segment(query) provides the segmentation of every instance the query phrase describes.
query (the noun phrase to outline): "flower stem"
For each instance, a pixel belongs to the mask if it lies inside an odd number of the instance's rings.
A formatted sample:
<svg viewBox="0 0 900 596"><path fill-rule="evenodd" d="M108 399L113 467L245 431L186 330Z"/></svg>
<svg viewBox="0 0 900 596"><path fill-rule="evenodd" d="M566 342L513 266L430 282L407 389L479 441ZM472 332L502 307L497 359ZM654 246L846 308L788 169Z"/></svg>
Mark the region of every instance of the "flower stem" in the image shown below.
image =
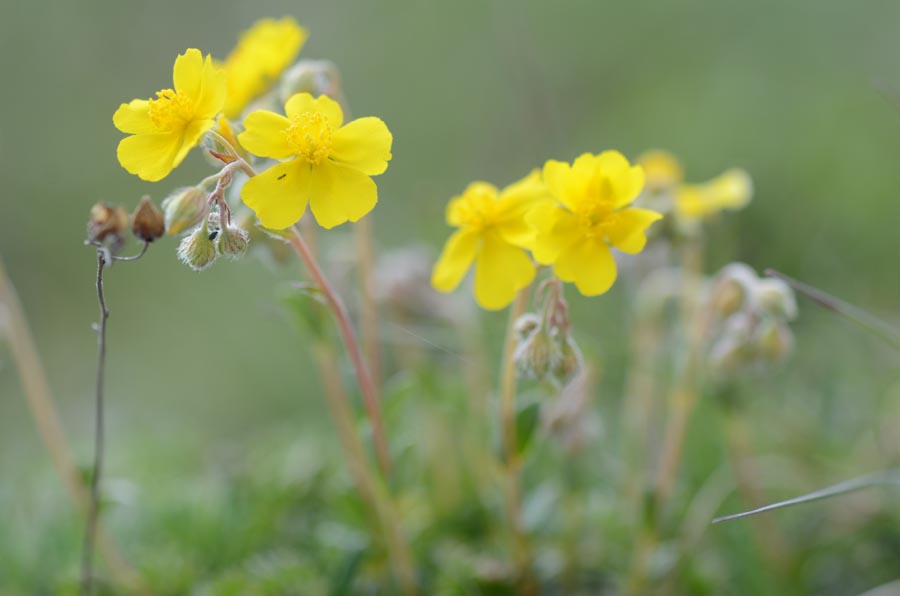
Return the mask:
<svg viewBox="0 0 900 596"><path fill-rule="evenodd" d="M362 498L369 504L381 528L394 572L404 594L409 595L416 593L416 575L408 545L401 528L396 510L384 485L370 470L369 462L362 444L355 431L352 411L336 365L337 359L331 346L325 341L319 341L315 348L316 359L325 389L329 409L337 427L339 438L347 459L352 477Z"/></svg>
<svg viewBox="0 0 900 596"><path fill-rule="evenodd" d="M516 373L513 355L516 347L515 334L515 323L524 312L528 301L529 287L518 292L511 309L505 338L500 383L500 405L501 431L504 449L504 475L508 520L513 541L515 555L522 585L522 593L534 593L536 589L531 568L532 560L531 546L522 519L520 485L521 458L519 453L516 423Z"/></svg>
<svg viewBox="0 0 900 596"><path fill-rule="evenodd" d="M703 274L703 246L701 240L696 238L688 241L682 252L682 290L681 309L684 335L686 342L686 357L680 374L676 382L670 401L670 416L665 430L661 453L661 460L657 471L655 487L655 497L659 506L664 505L673 492L690 417L697 402L705 325L705 318L702 310L697 303L697 294Z"/></svg>
<svg viewBox="0 0 900 596"><path fill-rule="evenodd" d="M76 464L48 383L44 368L20 301L1 261L0 262L0 305L5 306L8 317L7 333L12 356L22 382L24 392L40 436L50 455L55 468L71 498L80 512L86 513L88 509L89 492ZM97 534L98 547L113 577L121 584L138 593L147 592L136 572L122 554L112 538L98 527Z"/></svg>
<svg viewBox="0 0 900 596"><path fill-rule="evenodd" d="M359 220L354 228L356 239L357 260L359 264L360 306L361 338L366 358L375 386L381 386L381 361L380 348L378 340L378 312L374 297L374 245L370 215Z"/></svg>
<svg viewBox="0 0 900 596"><path fill-rule="evenodd" d="M382 419L377 389L363 360L360 348L347 311L340 297L334 290L324 275L313 255L298 229L293 227L289 238L294 249L303 261L326 300L336 319L344 345L349 354L363 399L364 405L371 425L377 461L382 472L387 478L390 474L391 461Z"/></svg>
<svg viewBox="0 0 900 596"><path fill-rule="evenodd" d="M106 324L109 314L105 299L103 285L103 273L106 266L106 252L98 248L98 262L96 278L96 287L99 309L99 321L95 328L98 339L98 358L96 374L95 411L95 438L94 453L87 518L83 545L81 567L81 595L88 596L93 592L93 557L100 498L99 490L103 467L105 447L104 416L104 391L106 344Z"/></svg>

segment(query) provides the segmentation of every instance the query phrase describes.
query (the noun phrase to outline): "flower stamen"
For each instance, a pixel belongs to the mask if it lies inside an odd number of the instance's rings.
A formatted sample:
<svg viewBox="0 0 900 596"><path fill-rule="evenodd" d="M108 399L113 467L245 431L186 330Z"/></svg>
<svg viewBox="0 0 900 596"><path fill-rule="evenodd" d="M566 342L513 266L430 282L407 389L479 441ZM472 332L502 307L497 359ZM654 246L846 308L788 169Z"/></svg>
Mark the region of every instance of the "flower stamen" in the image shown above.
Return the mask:
<svg viewBox="0 0 900 596"><path fill-rule="evenodd" d="M151 120L158 129L162 131L174 130L182 127L194 117L193 99L185 94L176 92L170 88L156 92L157 99L149 100L149 115Z"/></svg>
<svg viewBox="0 0 900 596"><path fill-rule="evenodd" d="M288 143L297 155L312 165L318 165L331 155L333 148L333 129L324 114L317 112L306 112L291 119L291 125L281 133L285 135Z"/></svg>

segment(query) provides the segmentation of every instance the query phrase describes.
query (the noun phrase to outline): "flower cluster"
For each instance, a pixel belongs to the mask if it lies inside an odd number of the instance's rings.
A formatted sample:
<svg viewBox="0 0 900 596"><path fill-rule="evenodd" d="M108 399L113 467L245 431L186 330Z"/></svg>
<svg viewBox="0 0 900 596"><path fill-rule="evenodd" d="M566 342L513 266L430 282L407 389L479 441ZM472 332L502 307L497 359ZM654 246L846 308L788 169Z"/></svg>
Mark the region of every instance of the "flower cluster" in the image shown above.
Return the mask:
<svg viewBox="0 0 900 596"><path fill-rule="evenodd" d="M240 179L240 198L267 230L283 230L296 224L309 206L318 224L327 229L365 217L377 204L377 187L371 177L384 173L391 158L392 135L383 121L372 116L345 122L341 105L330 96L340 99L339 79L333 66L326 62L298 63L290 68L308 35L292 18L261 20L243 34L234 50L221 63L193 48L176 57L172 87L158 91L152 99L137 99L121 105L112 118L116 127L127 135L118 145L118 160L127 171L147 181L161 181L180 165L192 148L201 145L221 171L195 186L176 190L164 204L168 234L187 234L179 249L179 256L194 269L204 269L219 256L238 257L246 251L248 230L230 222L248 220L242 216L233 217L226 191L235 179Z"/></svg>
<svg viewBox="0 0 900 596"><path fill-rule="evenodd" d="M708 298L707 311L711 317L708 360L710 368L721 376L729 376L746 371L763 371L785 360L793 349L793 335L788 323L797 317L797 305L793 292L789 286L779 279L759 278L753 269L743 263L734 263L724 268L713 280Z"/></svg>
<svg viewBox="0 0 900 596"><path fill-rule="evenodd" d="M462 195L451 200L447 210L447 223L460 229L450 237L434 269L433 284L440 291L451 291L460 283L470 266L475 262L475 298L484 309L499 309L509 304L519 290L529 285L535 276L536 264L552 266L555 274L561 280L574 283L582 294L590 296L606 293L616 279L617 271L611 248L627 253L639 253L645 245L647 227L662 217L658 212L631 206L644 187L644 173L640 165L633 165L618 151L607 151L597 155L583 154L571 164L553 160L547 162L540 173L535 171L523 180L500 191L490 184L479 182L471 184Z"/></svg>

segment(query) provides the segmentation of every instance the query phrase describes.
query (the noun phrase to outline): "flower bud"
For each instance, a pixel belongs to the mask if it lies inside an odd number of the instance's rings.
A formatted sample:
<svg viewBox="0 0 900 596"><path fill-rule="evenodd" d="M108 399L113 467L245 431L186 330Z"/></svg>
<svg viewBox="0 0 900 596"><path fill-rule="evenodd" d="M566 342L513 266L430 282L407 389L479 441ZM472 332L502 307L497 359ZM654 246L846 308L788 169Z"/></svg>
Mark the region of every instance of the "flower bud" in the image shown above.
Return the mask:
<svg viewBox="0 0 900 596"><path fill-rule="evenodd" d="M189 187L176 190L161 203L165 214L165 229L169 235L175 235L199 223L208 211L207 195L205 191L197 187Z"/></svg>
<svg viewBox="0 0 900 596"><path fill-rule="evenodd" d="M92 207L88 224L88 241L96 243L122 244L122 234L128 225L128 215L124 208L103 203L98 203Z"/></svg>
<svg viewBox="0 0 900 596"><path fill-rule="evenodd" d="M540 329L534 332L518 345L513 357L520 378L543 380L559 357L559 348L550 336L544 330Z"/></svg>
<svg viewBox="0 0 900 596"><path fill-rule="evenodd" d="M580 350L571 335L567 334L563 340L559 352L559 356L554 364L553 373L557 380L561 383L567 383L582 367L582 359Z"/></svg>
<svg viewBox="0 0 900 596"><path fill-rule="evenodd" d="M341 94L340 76L336 67L332 62L325 60L301 60L288 70L282 77L279 89L279 97L283 105L289 98L298 93L308 93L314 96L327 95L339 101Z"/></svg>
<svg viewBox="0 0 900 596"><path fill-rule="evenodd" d="M223 228L219 234L217 244L219 252L222 256L235 260L241 257L246 253L248 246L249 234L241 228L233 225L228 225Z"/></svg>
<svg viewBox="0 0 900 596"><path fill-rule="evenodd" d="M153 202L150 197L145 195L141 200L132 217L132 232L137 238L146 242L152 242L165 234L165 227L164 214Z"/></svg>
<svg viewBox="0 0 900 596"><path fill-rule="evenodd" d="M190 235L183 238L179 246L177 254L179 259L187 265L196 271L201 271L207 268L216 260L217 256L216 243L211 239L206 224L197 227Z"/></svg>
<svg viewBox="0 0 900 596"><path fill-rule="evenodd" d="M518 342L524 342L540 329L541 325L541 320L535 313L524 313L514 322L514 332Z"/></svg>
<svg viewBox="0 0 900 596"><path fill-rule="evenodd" d="M777 279L760 279L756 286L756 294L760 307L765 311L773 316L786 320L793 320L797 315L797 305L795 296L791 288L781 280Z"/></svg>
<svg viewBox="0 0 900 596"><path fill-rule="evenodd" d="M760 324L757 334L757 347L761 356L766 360L773 363L781 363L789 356L793 348L793 336L791 330L785 324L772 320L768 320Z"/></svg>

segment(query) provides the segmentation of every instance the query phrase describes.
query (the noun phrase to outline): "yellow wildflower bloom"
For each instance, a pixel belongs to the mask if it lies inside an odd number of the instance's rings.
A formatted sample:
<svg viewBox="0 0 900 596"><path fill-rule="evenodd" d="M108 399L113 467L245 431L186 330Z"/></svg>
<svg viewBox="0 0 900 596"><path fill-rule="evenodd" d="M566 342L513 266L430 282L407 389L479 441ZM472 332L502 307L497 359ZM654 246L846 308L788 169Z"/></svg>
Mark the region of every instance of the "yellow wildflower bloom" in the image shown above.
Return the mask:
<svg viewBox="0 0 900 596"><path fill-rule="evenodd" d="M750 177L745 171L738 169L732 169L705 183L696 185L683 185L679 187L675 195L675 211L678 218L684 220L694 220L708 218L724 210L736 210L745 207L750 201L752 194L752 182Z"/></svg>
<svg viewBox="0 0 900 596"><path fill-rule="evenodd" d="M226 59L224 65L227 75L227 97L224 109L226 117L233 119L239 116L251 101L266 92L271 85L293 61L308 37L307 31L292 18L286 17L279 20L268 18L257 21L251 28L242 34L237 45Z"/></svg>
<svg viewBox="0 0 900 596"><path fill-rule="evenodd" d="M685 184L682 166L672 154L661 150L651 150L638 157L638 164L644 168L646 180L646 188L652 195L656 195L666 202L665 209L672 210L679 224L689 229L696 227L700 220L711 217L723 210L736 210L745 207L750 201L752 194L752 181L745 171L738 169L732 169L707 182L699 184Z"/></svg>
<svg viewBox="0 0 900 596"><path fill-rule="evenodd" d="M660 191L672 188L682 182L684 176L682 166L671 153L661 150L652 150L644 153L638 158L637 163L643 168L645 176L645 186L648 191Z"/></svg>
<svg viewBox="0 0 900 596"><path fill-rule="evenodd" d="M226 88L224 71L215 68L209 55L205 60L198 49L189 49L183 54L178 56L175 62L173 75L174 89L165 89L156 93L156 99L144 100L136 99L127 104L122 104L113 116L114 125L122 132L131 134L119 143L117 153L120 164L129 172L147 181L159 181L180 164L191 148L197 145L205 133L215 125L215 119L224 104Z"/></svg>
<svg viewBox="0 0 900 596"><path fill-rule="evenodd" d="M287 228L299 221L309 203L317 222L324 228L331 228L347 221L357 221L372 210L377 202L377 187L370 177L384 172L391 157L392 135L383 121L374 117L359 118L343 125L343 113L338 103L326 96L315 98L305 92L288 98L285 108L286 116L263 110L253 111L243 120L246 130L238 135L238 140L245 149L258 156L288 161L277 164L246 182L241 193L243 202L254 211L264 227L277 230Z"/></svg>
<svg viewBox="0 0 900 596"><path fill-rule="evenodd" d="M544 165L544 181L557 204L540 205L529 213L528 220L536 229L533 251L534 258L541 264L553 265L555 274L563 281L573 282L582 294L590 296L605 293L616 280L617 271L610 247L629 253L639 253L646 244L645 230L662 215L654 211L629 206L642 190L644 183L644 171L639 165L632 166L622 154L616 151L607 151L597 155L583 154L572 164L551 160Z"/></svg>
<svg viewBox="0 0 900 596"><path fill-rule="evenodd" d="M469 185L462 195L453 198L448 205L446 215L448 224L460 228L449 238L433 271L432 284L438 291L449 292L456 288L474 261L475 265L474 295L479 306L491 310L501 309L512 302L517 292L530 284L535 275L534 263L523 248L529 248L534 238L533 231L524 219L527 212L546 197L546 189L541 181L539 172L535 170L530 175L500 191L493 185L483 182L475 182Z"/></svg>

